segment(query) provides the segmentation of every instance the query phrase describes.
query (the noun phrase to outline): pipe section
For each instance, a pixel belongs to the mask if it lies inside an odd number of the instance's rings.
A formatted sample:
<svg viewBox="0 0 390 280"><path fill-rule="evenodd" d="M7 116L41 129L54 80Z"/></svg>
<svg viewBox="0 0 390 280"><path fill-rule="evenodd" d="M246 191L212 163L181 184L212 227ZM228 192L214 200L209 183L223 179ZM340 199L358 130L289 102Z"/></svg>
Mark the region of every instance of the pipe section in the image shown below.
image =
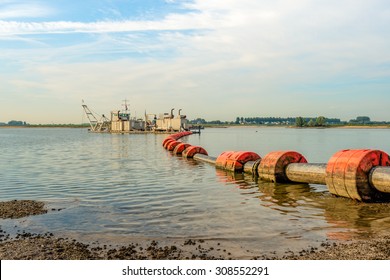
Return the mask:
<svg viewBox="0 0 390 280"><path fill-rule="evenodd" d="M320 184L325 185L326 183L325 179L326 175L326 164L320 163L315 164L303 163L291 163L287 165L285 171L286 177L292 182L303 183L301 182L312 184Z"/></svg>
<svg viewBox="0 0 390 280"><path fill-rule="evenodd" d="M215 165L216 159L216 157L214 157L198 153L194 155L193 158L195 160L209 163L210 164Z"/></svg>
<svg viewBox="0 0 390 280"><path fill-rule="evenodd" d="M390 167L378 166L371 169L369 176L369 180L370 184L371 185L377 190L381 192L388 193L390 193Z"/></svg>

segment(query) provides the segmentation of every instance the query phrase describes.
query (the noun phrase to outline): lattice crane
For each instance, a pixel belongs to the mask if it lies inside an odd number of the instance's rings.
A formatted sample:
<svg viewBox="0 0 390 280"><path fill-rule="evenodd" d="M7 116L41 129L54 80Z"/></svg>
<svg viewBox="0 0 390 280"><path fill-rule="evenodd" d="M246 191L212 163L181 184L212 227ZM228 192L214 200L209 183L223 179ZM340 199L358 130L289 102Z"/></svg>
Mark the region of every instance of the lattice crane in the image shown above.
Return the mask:
<svg viewBox="0 0 390 280"><path fill-rule="evenodd" d="M83 104L82 105L82 106L89 121L92 133L93 132L100 132L109 131L110 129L110 121L104 114L98 119L93 112L89 109L87 105Z"/></svg>

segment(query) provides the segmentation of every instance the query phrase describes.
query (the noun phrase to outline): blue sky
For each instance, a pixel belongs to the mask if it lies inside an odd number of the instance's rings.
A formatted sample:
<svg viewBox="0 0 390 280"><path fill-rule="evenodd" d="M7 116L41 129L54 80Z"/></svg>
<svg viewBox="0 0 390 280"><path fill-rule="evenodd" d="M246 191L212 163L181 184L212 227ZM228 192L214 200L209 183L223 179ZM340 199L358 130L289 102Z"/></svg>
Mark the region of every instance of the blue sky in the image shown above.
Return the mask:
<svg viewBox="0 0 390 280"><path fill-rule="evenodd" d="M96 1L88 0L72 1L62 0L40 1L0 0L0 123L14 119L35 123L80 123L83 119L81 105L82 99L96 112L107 114L114 109L121 108L122 100L127 99L134 115L142 116L145 110L149 113L169 112L171 108L181 109L191 120L200 117L209 120L234 120L238 116L315 116L338 117L346 121L359 115L368 115L374 120L390 120L388 107L390 101L390 6L387 1L373 0L296 0L226 0L222 1L200 0L110 0Z"/></svg>

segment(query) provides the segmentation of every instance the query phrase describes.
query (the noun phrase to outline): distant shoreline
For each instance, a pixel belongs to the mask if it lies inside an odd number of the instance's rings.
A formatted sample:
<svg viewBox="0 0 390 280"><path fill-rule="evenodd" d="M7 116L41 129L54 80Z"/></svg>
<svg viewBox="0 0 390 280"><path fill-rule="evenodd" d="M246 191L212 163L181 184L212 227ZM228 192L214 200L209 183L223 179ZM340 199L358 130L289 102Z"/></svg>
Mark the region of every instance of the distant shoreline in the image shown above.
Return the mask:
<svg viewBox="0 0 390 280"><path fill-rule="evenodd" d="M340 126L340 128L355 128L359 129L364 128L381 129L384 128L389 129L390 127L390 125L368 125L366 126L362 125L350 126L346 125L344 126ZM337 128L339 127L334 127Z"/></svg>
<svg viewBox="0 0 390 280"><path fill-rule="evenodd" d="M324 129L335 128L362 129L389 129L390 125L336 125L320 126L306 127L299 127L291 125L267 125L256 124L252 125L204 125L205 128L227 128L234 127L241 128L258 127L262 128L267 127L280 127L296 129Z"/></svg>
<svg viewBox="0 0 390 280"><path fill-rule="evenodd" d="M0 130L2 128L87 128L85 129L89 128L89 124L88 126L78 125L35 125L17 126L11 126L5 125L7 126L0 126Z"/></svg>
<svg viewBox="0 0 390 280"><path fill-rule="evenodd" d="M390 129L390 125L335 125L307 127L298 127L291 125L267 125L257 124L249 125L251 124L239 125L233 125L225 124L221 125L213 124L210 125L206 124L203 128L228 128L235 127L239 128L260 127L280 127L296 129L325 129L332 128L363 129ZM15 126L10 126L6 125L0 126L0 128L8 129L15 128L84 128L86 129L90 127L89 125L63 124L65 125L59 124L52 125L46 124L48 125L37 125Z"/></svg>

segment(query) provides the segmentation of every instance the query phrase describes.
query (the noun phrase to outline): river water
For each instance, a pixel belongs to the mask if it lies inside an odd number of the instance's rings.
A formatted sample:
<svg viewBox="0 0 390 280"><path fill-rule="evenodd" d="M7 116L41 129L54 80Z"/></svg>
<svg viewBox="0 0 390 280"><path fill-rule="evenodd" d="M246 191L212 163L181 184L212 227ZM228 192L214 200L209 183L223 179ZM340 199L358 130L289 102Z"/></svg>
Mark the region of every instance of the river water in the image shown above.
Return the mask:
<svg viewBox="0 0 390 280"><path fill-rule="evenodd" d="M48 214L12 220L0 220L1 228L8 231L15 229L40 233L51 232L87 241L96 240L123 242L136 238L158 238L163 239L198 238L235 243L254 252L259 248L264 252L283 252L287 249L296 250L328 240L346 240L359 237L369 237L387 231L390 226L390 207L386 204L366 204L330 195L326 186L301 184L274 184L255 180L250 176L217 170L210 164L181 158L173 155L164 149L161 144L166 135L142 134L89 134L86 129L50 128L38 128L24 129L0 128L0 192L1 202L16 199L33 199L46 202L49 208ZM310 163L326 163L333 154L342 149L353 148L371 148L390 152L390 129L301 129L266 127L232 127L228 128L205 128L200 135L191 135L180 140L205 148L211 156L217 156L225 150L246 150L255 152L262 156L271 151L289 149L302 153Z"/></svg>

